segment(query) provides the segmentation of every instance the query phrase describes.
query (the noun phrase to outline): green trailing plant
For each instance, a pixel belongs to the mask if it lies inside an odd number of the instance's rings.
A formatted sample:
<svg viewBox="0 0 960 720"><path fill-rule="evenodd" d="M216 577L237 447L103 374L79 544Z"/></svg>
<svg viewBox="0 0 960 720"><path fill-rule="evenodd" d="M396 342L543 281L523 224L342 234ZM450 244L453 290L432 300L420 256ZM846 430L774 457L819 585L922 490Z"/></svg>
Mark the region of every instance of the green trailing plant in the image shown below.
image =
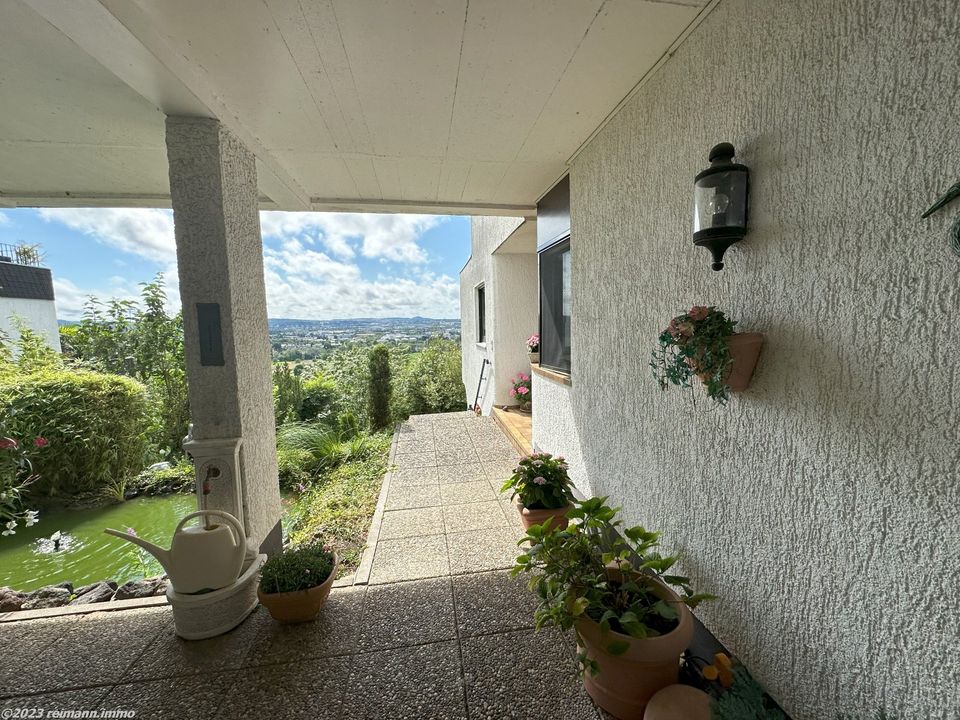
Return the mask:
<svg viewBox="0 0 960 720"><path fill-rule="evenodd" d="M616 656L626 651L630 645L613 633L639 638L649 638L669 633L677 627L679 615L675 607L654 592L659 585L675 587L686 606L695 607L713 595L693 593L688 577L669 573L678 558L657 553L660 535L641 526L625 527L616 517L619 511L607 505L605 497L577 501L567 517L574 521L567 529L551 529L549 523L532 526L520 543L527 548L516 560L512 573L534 573L528 587L537 594L540 602L535 614L536 628L552 625L569 631L580 618L589 618L598 623L605 638L607 652ZM579 671L597 674L596 663L588 658L585 650L578 654ZM619 581L610 568L620 570L623 579ZM581 647L586 647L577 632Z"/></svg>
<svg viewBox="0 0 960 720"><path fill-rule="evenodd" d="M666 329L659 335L657 348L651 354L650 367L662 390L668 389L671 385L687 388L692 387L691 380L698 376L705 385L708 397L720 404L725 404L728 398L728 388L725 382L731 363L728 341L737 323L728 319L723 312L712 306L695 306L689 311L673 318Z"/></svg>
<svg viewBox="0 0 960 720"><path fill-rule="evenodd" d="M391 415L390 409L392 390L390 359L389 350L383 344L375 346L370 352L369 361L369 388L368 392L370 428L375 431L382 430L390 425Z"/></svg>
<svg viewBox="0 0 960 720"><path fill-rule="evenodd" d="M261 570L260 587L266 593L284 593L310 589L319 585L328 579L333 569L334 561L333 552L319 544L312 544L303 547L290 549L269 558Z"/></svg>
<svg viewBox="0 0 960 720"><path fill-rule="evenodd" d="M513 474L502 486L501 492L512 490L511 499L518 497L523 506L529 509L558 509L566 507L574 501L571 481L568 474L568 465L563 457L554 457L548 453L535 453L521 459Z"/></svg>

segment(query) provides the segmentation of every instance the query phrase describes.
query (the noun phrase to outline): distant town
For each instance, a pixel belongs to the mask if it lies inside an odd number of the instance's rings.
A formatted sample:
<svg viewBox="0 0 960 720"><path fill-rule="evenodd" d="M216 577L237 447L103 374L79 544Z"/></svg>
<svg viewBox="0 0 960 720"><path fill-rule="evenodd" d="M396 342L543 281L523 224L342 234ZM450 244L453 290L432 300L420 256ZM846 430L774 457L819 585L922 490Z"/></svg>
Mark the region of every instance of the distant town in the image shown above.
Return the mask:
<svg viewBox="0 0 960 720"><path fill-rule="evenodd" d="M437 319L414 317L410 318L376 318L325 320L270 319L268 323L274 361L287 361L323 359L345 346L374 344L380 342L388 344L401 344L416 352L432 337L442 337L460 343L460 319Z"/></svg>

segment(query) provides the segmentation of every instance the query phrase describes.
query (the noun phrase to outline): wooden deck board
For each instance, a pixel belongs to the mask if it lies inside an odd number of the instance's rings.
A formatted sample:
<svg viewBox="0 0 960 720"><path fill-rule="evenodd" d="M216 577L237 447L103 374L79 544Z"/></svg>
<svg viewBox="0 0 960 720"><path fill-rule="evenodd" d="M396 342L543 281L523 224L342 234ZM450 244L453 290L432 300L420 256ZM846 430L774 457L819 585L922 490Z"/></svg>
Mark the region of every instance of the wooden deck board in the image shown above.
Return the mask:
<svg viewBox="0 0 960 720"><path fill-rule="evenodd" d="M525 455L532 453L532 416L528 413L523 413L515 408L502 409L494 406L492 415L518 451Z"/></svg>

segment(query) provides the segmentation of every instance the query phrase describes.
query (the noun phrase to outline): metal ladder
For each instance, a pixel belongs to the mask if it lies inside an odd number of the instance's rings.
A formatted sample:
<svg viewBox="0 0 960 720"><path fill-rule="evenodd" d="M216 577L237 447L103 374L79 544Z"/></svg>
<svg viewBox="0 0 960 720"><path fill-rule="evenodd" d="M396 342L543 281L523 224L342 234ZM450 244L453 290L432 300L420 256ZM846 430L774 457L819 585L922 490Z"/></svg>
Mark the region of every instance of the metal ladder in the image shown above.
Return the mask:
<svg viewBox="0 0 960 720"><path fill-rule="evenodd" d="M481 414L482 412L479 402L481 395L481 391L484 387L484 379L489 380L489 375L485 375L488 365L491 365L490 361L485 357L482 364L474 403L470 409L477 414Z"/></svg>

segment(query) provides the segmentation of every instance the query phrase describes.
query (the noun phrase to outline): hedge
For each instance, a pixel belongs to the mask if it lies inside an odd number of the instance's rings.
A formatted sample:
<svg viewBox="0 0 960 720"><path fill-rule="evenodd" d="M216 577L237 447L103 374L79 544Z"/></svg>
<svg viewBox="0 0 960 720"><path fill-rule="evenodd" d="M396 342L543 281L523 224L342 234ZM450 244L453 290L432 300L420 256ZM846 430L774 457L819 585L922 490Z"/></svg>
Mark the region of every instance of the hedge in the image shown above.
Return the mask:
<svg viewBox="0 0 960 720"><path fill-rule="evenodd" d="M53 369L26 375L0 378L0 412L6 432L21 438L45 437L49 442L48 446L32 454L35 472L41 476L28 490L31 495L70 495L115 486L137 475L144 466L147 450L146 436L150 422L146 388L136 380L116 375Z"/></svg>

